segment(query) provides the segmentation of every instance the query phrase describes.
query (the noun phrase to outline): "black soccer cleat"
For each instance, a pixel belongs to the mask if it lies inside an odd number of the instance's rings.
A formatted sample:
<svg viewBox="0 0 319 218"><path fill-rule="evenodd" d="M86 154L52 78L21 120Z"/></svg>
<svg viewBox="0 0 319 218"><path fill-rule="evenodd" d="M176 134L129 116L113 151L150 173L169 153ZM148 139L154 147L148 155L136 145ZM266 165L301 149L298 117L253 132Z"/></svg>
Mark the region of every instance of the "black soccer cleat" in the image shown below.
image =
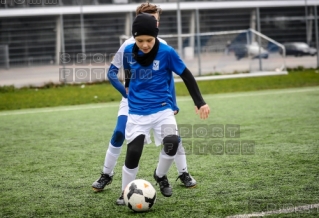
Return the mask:
<svg viewBox="0 0 319 218"><path fill-rule="evenodd" d="M163 196L168 197L170 197L172 194L172 189L169 183L166 175L165 175L161 178L159 178L156 174L156 170L155 168L154 175L154 179L155 179L157 183L155 184L159 184L160 188L160 190Z"/></svg>
<svg viewBox="0 0 319 218"><path fill-rule="evenodd" d="M179 177L178 175L178 178L176 180L176 182L179 178L181 181L185 186L185 187L190 188L196 187L197 184L195 179L187 172L182 173Z"/></svg>
<svg viewBox="0 0 319 218"><path fill-rule="evenodd" d="M114 175L110 176L107 174L102 173L100 178L93 183L92 186L93 190L96 192L98 192L103 191L103 190L105 186L111 184L112 182L113 176Z"/></svg>
<svg viewBox="0 0 319 218"><path fill-rule="evenodd" d="M119 205L125 205L123 194L123 192L122 192L120 197L116 200L116 204Z"/></svg>

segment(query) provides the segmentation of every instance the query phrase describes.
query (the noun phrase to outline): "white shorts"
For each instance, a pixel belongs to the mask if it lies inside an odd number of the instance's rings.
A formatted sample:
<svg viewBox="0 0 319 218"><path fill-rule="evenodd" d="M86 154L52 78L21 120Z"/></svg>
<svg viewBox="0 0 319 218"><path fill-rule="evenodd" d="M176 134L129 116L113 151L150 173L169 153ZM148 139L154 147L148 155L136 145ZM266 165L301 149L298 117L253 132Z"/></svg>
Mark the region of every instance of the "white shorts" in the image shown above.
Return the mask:
<svg viewBox="0 0 319 218"><path fill-rule="evenodd" d="M165 136L174 134L178 135L176 120L172 109L165 109L167 110L160 111L154 114L148 115L139 115L129 114L126 126L125 136L127 144L133 141L138 135L145 134L145 143L149 144L152 142L150 136L150 131L153 130L154 138L156 146L162 145L162 141Z"/></svg>
<svg viewBox="0 0 319 218"><path fill-rule="evenodd" d="M118 116L119 116L123 115L128 116L128 109L129 111L128 106L128 99L123 97L122 96L122 100L121 100L118 112Z"/></svg>

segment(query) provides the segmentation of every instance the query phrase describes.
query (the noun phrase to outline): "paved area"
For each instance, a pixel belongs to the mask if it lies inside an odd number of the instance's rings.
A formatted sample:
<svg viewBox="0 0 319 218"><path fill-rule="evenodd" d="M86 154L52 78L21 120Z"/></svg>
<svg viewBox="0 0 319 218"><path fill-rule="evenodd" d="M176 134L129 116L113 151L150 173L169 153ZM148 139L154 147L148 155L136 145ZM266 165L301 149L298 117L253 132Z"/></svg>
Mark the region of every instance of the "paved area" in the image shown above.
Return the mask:
<svg viewBox="0 0 319 218"><path fill-rule="evenodd" d="M106 64L103 66L64 66L66 67L56 65L42 66L37 66L5 69L0 68L0 86L9 85L13 85L18 88L26 86L42 86L47 83L53 83L57 84L65 81L69 83L78 83L90 81L103 80L110 65ZM317 64L317 57L287 57L284 59L280 56L271 56L267 59L263 59L261 66L258 59L253 60L246 58L237 61L233 55L226 56L222 54L203 54L199 60L196 58L192 60L185 60L186 65L195 76L200 74L203 75L214 72L225 73L229 73L253 70L259 71L260 67L267 71L275 71L281 67L284 63L289 68L294 68L299 66L303 66L306 68L316 68ZM65 76L65 80L63 80L63 76Z"/></svg>
<svg viewBox="0 0 319 218"><path fill-rule="evenodd" d="M18 88L29 86L36 86L38 87L43 85L49 83L59 84L65 81L68 83L81 83L93 81L100 80L105 80L105 73L109 66L82 66L84 67L76 66L68 66L62 67L64 66L51 65L47 66L37 66L21 68L0 69L0 86L9 85L13 85ZM91 79L94 75L96 79ZM93 75L91 78L91 73Z"/></svg>
<svg viewBox="0 0 319 218"><path fill-rule="evenodd" d="M34 66L36 67L11 68L7 70L5 69L0 69L0 84L1 86L8 85L13 85L16 87L20 87L32 85L35 86L40 86L48 82L58 83L59 81L59 66Z"/></svg>

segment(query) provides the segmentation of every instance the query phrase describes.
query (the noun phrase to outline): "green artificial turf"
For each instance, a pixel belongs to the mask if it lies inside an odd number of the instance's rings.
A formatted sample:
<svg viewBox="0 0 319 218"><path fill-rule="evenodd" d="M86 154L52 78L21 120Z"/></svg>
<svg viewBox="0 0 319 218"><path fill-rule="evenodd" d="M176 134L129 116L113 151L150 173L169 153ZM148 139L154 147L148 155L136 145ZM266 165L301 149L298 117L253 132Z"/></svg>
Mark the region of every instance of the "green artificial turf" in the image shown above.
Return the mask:
<svg viewBox="0 0 319 218"><path fill-rule="evenodd" d="M175 181L178 175L174 163L167 176L173 188L173 195L169 198L162 196L152 176L157 163L160 148L151 143L144 148L137 177L146 179L153 184L158 193L156 203L149 212L140 214L134 213L124 206L115 206L115 200L119 197L121 190L121 168L124 162L126 146L124 146L116 167L113 183L100 193L94 193L90 186L100 175L107 147L115 125L119 102L33 109L26 109L0 112L0 188L0 217L130 217L224 217L241 214L247 214L282 209L290 206L299 206L319 203L319 115L318 111L319 99L319 88L314 87L242 92L211 95L203 95L211 110L210 119L203 121L195 114L191 97L178 97L179 113L176 117L178 125L196 130L201 127L207 130L207 135L196 131L190 136L182 136L187 153L188 170L198 182L197 188L187 189L181 185L180 181ZM276 214L269 217L318 217L318 208L286 214ZM225 135L219 138L213 137L211 128L215 125L224 126ZM239 127L240 131L233 137L227 133L227 127ZM222 142L222 147L214 146L216 141ZM250 143L248 149L242 149L246 142Z"/></svg>

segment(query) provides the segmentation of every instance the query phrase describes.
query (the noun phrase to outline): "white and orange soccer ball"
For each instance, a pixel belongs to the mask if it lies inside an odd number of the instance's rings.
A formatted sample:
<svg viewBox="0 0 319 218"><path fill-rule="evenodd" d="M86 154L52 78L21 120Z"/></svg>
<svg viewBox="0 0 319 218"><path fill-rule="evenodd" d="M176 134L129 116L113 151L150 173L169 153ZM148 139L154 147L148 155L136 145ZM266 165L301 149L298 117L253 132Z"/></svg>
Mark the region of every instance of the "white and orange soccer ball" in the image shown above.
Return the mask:
<svg viewBox="0 0 319 218"><path fill-rule="evenodd" d="M145 180L141 179L136 179L128 184L124 190L124 191L123 195L125 204L132 210L136 212L143 212L147 211L153 206L156 201L156 192L155 188L151 185L151 183Z"/></svg>

